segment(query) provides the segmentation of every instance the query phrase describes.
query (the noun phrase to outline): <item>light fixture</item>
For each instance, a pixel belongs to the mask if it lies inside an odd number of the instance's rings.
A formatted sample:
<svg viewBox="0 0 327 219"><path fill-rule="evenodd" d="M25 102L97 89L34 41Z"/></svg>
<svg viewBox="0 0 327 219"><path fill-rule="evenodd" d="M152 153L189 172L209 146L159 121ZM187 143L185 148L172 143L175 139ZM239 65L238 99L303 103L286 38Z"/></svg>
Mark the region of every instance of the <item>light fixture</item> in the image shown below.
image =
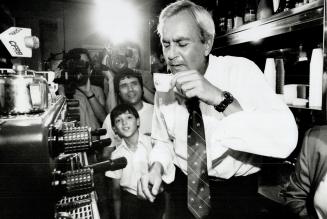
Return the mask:
<svg viewBox="0 0 327 219"><path fill-rule="evenodd" d="M96 12L95 10L96 25L98 32L103 35L115 44L117 44L126 41L136 41L139 35L140 25L140 17L138 11L136 7L126 0L96 0Z"/></svg>

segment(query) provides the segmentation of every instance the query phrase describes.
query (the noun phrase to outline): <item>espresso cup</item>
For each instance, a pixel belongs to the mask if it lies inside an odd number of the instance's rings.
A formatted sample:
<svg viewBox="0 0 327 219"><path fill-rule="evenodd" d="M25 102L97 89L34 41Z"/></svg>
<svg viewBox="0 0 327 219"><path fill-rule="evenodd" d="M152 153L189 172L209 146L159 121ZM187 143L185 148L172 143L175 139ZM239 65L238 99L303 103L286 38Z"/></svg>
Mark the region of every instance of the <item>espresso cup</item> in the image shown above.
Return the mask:
<svg viewBox="0 0 327 219"><path fill-rule="evenodd" d="M172 89L171 82L173 75L172 74L160 73L153 73L153 77L154 85L156 89L156 91L161 92L167 92Z"/></svg>

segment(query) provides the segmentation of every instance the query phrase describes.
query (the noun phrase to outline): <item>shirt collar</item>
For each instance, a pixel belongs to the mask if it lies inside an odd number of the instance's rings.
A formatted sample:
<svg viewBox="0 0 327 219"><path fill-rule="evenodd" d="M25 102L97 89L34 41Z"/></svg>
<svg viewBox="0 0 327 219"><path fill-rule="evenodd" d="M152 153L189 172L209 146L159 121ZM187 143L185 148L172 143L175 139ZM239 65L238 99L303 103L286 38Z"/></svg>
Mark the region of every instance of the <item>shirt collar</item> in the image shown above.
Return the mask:
<svg viewBox="0 0 327 219"><path fill-rule="evenodd" d="M137 147L139 147L139 145L144 145L145 141L146 143L145 139L145 135L140 133L139 131L139 136L137 144ZM124 139L122 139L122 141L120 145L122 147L129 151L131 151L126 143Z"/></svg>

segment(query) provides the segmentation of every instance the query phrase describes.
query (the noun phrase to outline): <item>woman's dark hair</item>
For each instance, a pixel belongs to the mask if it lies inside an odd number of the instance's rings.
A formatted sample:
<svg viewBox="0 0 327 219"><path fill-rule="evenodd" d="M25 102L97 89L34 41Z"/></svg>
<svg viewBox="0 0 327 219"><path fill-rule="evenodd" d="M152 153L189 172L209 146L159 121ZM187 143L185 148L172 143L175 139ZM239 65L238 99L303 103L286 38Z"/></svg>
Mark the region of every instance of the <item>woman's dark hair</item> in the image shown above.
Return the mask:
<svg viewBox="0 0 327 219"><path fill-rule="evenodd" d="M111 124L112 127L116 126L115 125L115 119L122 114L126 113L126 112L130 113L135 116L136 119L140 118L139 117L139 115L137 111L132 105L128 104L120 104L113 108L113 109L110 114Z"/></svg>

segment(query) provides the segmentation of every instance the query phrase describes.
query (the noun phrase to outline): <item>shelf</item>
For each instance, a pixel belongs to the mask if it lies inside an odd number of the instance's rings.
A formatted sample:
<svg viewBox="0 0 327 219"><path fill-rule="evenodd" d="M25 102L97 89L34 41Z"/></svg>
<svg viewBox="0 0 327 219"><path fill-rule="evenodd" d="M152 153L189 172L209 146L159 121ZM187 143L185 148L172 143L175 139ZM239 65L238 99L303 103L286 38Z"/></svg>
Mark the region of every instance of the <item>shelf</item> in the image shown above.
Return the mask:
<svg viewBox="0 0 327 219"><path fill-rule="evenodd" d="M259 20L249 23L243 25L223 35L216 36L215 41L214 47L214 51L226 47L233 45L254 41L257 41L261 39L282 34L305 29L323 25L324 9L324 0L319 0L300 7L292 9L288 11L279 13L272 16L268 18Z"/></svg>
<svg viewBox="0 0 327 219"><path fill-rule="evenodd" d="M318 110L319 111L323 109L320 107L315 107L301 106L289 104L288 105L287 103L288 107L296 109L300 109L313 110Z"/></svg>

